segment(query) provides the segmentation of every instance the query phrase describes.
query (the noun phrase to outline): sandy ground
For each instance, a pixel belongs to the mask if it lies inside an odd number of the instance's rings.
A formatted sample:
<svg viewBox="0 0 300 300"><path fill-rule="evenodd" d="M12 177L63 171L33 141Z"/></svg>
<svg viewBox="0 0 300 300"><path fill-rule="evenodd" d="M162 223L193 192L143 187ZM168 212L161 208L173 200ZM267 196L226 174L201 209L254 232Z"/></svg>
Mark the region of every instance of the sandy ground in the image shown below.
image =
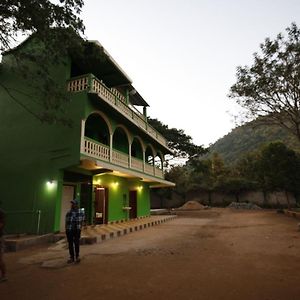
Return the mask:
<svg viewBox="0 0 300 300"><path fill-rule="evenodd" d="M5 258L9 272L9 281L0 284L0 299L44 299L156 299L160 299L249 300L300 300L300 233L297 229L297 220L272 211L234 211L227 209L211 209L191 212L180 212L180 216L176 219L160 225L136 232L96 245L82 246L82 262L78 265L66 266L67 252L62 244L31 249L15 253L6 253Z"/></svg>

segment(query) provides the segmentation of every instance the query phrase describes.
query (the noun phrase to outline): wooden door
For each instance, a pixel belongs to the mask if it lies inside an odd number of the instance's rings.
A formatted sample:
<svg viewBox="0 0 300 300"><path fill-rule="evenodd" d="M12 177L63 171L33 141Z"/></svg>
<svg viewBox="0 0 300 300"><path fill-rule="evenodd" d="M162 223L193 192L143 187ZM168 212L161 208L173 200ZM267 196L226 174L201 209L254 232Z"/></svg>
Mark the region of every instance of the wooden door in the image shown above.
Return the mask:
<svg viewBox="0 0 300 300"><path fill-rule="evenodd" d="M98 224L106 224L108 220L108 189L101 187L96 187L95 190L95 216L94 218L95 222L93 223Z"/></svg>
<svg viewBox="0 0 300 300"><path fill-rule="evenodd" d="M129 205L131 208L129 215L130 219L134 219L137 218L137 191L130 191L129 194Z"/></svg>

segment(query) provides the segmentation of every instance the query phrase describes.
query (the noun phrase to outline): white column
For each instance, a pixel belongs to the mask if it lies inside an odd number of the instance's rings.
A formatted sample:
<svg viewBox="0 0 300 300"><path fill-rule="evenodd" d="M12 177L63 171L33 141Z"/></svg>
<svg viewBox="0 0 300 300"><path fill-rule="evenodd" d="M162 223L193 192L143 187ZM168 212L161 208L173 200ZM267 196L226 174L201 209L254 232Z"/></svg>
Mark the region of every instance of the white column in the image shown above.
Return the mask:
<svg viewBox="0 0 300 300"><path fill-rule="evenodd" d="M85 143L84 138L85 134L84 136L85 130L85 122L83 119L81 122L81 141L80 145L81 143L80 153L84 153L85 151Z"/></svg>
<svg viewBox="0 0 300 300"><path fill-rule="evenodd" d="M131 142L129 142L129 168L131 168L132 161L131 158Z"/></svg>
<svg viewBox="0 0 300 300"><path fill-rule="evenodd" d="M110 134L110 152L109 156L110 154L109 159L111 163L113 159L113 134Z"/></svg>

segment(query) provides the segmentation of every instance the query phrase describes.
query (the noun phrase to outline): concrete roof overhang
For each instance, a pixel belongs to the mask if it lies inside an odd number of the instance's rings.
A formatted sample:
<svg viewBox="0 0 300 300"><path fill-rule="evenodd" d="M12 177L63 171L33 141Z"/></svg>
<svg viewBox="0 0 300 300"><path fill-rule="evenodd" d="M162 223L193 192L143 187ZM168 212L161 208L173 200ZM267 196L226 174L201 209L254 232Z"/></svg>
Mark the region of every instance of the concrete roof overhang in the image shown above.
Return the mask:
<svg viewBox="0 0 300 300"><path fill-rule="evenodd" d="M92 175L96 175L107 174L113 175L130 179L136 179L142 181L140 182L145 182L149 183L150 187L151 188L174 187L175 184L166 180L159 178L143 173L130 169L124 168L120 166L116 166L109 163L92 159L82 158L80 164L80 168L90 171Z"/></svg>

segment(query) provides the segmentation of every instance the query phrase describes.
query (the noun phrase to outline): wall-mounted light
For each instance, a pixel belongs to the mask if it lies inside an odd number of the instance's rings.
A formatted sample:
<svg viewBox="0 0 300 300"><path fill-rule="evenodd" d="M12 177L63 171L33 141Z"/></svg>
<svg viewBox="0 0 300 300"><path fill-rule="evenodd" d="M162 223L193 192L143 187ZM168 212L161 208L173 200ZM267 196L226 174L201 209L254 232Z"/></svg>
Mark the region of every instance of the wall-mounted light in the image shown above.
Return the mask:
<svg viewBox="0 0 300 300"><path fill-rule="evenodd" d="M101 184L101 179L96 179L98 180L95 180L94 184L99 185Z"/></svg>
<svg viewBox="0 0 300 300"><path fill-rule="evenodd" d="M142 185L138 186L137 189L138 191L142 191L143 187Z"/></svg>
<svg viewBox="0 0 300 300"><path fill-rule="evenodd" d="M113 188L117 188L119 186L119 182L116 181L111 184Z"/></svg>
<svg viewBox="0 0 300 300"><path fill-rule="evenodd" d="M48 180L46 183L46 186L48 190L52 190L56 185L56 182L55 181L51 179L52 180Z"/></svg>

